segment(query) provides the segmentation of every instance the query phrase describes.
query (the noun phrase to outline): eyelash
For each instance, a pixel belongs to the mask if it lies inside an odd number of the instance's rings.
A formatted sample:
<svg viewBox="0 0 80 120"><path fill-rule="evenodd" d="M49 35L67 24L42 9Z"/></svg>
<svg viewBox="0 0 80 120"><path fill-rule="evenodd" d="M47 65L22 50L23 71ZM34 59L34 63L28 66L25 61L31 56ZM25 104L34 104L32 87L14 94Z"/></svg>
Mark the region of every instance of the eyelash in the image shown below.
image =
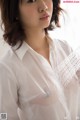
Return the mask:
<svg viewBox="0 0 80 120"><path fill-rule="evenodd" d="M36 0L26 0L27 3L32 3L36 2Z"/></svg>

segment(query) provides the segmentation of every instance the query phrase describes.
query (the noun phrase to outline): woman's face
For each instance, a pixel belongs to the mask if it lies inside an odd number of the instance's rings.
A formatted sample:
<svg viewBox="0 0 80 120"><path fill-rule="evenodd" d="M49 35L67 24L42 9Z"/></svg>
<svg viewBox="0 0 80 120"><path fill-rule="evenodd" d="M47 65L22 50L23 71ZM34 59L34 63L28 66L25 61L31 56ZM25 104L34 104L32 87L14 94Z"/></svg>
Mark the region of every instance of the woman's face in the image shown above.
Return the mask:
<svg viewBox="0 0 80 120"><path fill-rule="evenodd" d="M53 9L53 5L52 0L22 0L22 3L19 3L19 6L20 18L23 24L23 26L25 29L28 28L26 29L30 28L28 29L32 28L30 29L35 28L39 28L43 29L49 26L51 20Z"/></svg>

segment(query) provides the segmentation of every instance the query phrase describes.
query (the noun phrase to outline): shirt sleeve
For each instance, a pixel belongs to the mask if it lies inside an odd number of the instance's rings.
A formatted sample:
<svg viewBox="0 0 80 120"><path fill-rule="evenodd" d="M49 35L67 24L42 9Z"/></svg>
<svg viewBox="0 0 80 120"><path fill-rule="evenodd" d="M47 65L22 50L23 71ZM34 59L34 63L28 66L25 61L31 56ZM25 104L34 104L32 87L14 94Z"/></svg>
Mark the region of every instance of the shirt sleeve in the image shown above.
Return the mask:
<svg viewBox="0 0 80 120"><path fill-rule="evenodd" d="M7 119L10 120L19 120L18 113L17 115L18 103L17 105L18 101L18 99L17 95L18 97L17 92L17 83L14 75L11 70L8 66L9 65L6 65L2 63L0 63L0 115L1 113L4 114L6 113L7 115Z"/></svg>
<svg viewBox="0 0 80 120"><path fill-rule="evenodd" d="M65 42L67 49L68 53L71 54L73 52L75 52L77 54L75 51L73 51L73 50L67 42L65 40ZM80 80L80 66L76 72L76 74L79 80ZM79 61L80 64L80 59L80 58L77 58L75 59ZM73 57L73 59L74 59L74 58Z"/></svg>
<svg viewBox="0 0 80 120"><path fill-rule="evenodd" d="M60 41L62 47L66 53L68 55L69 55L73 52L76 52L74 51L73 50L69 44L65 41L61 42L63 41ZM76 74L79 80L80 80L80 66L79 68L76 72ZM80 62L80 59L78 58L79 59L78 62ZM74 59L74 58L73 57L73 59ZM77 61L77 58L76 59Z"/></svg>

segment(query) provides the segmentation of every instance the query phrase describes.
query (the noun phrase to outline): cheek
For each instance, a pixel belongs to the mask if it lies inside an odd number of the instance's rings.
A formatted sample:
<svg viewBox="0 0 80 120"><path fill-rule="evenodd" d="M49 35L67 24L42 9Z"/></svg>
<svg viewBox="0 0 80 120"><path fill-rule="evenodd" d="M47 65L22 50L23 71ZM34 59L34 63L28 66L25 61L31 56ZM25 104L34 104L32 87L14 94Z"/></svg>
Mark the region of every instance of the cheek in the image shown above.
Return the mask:
<svg viewBox="0 0 80 120"><path fill-rule="evenodd" d="M51 0L48 4L48 7L51 12L53 11L53 2Z"/></svg>
<svg viewBox="0 0 80 120"><path fill-rule="evenodd" d="M26 27L27 25L27 27L37 23L37 15L35 14L38 14L34 12L37 12L33 9L23 9L25 10L21 10L21 20L24 27Z"/></svg>
<svg viewBox="0 0 80 120"><path fill-rule="evenodd" d="M28 20L32 20L35 16L36 18L35 14L37 12L33 9L28 8L30 9L25 9L21 11L21 15L23 19Z"/></svg>

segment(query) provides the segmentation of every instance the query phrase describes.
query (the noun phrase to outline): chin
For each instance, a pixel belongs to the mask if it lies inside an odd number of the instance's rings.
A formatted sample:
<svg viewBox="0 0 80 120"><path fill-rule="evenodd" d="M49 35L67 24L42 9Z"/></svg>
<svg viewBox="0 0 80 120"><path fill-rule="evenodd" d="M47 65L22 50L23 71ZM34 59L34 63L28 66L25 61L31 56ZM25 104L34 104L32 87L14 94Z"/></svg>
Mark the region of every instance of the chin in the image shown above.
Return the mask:
<svg viewBox="0 0 80 120"><path fill-rule="evenodd" d="M48 28L50 24L46 25L45 25L43 29Z"/></svg>

